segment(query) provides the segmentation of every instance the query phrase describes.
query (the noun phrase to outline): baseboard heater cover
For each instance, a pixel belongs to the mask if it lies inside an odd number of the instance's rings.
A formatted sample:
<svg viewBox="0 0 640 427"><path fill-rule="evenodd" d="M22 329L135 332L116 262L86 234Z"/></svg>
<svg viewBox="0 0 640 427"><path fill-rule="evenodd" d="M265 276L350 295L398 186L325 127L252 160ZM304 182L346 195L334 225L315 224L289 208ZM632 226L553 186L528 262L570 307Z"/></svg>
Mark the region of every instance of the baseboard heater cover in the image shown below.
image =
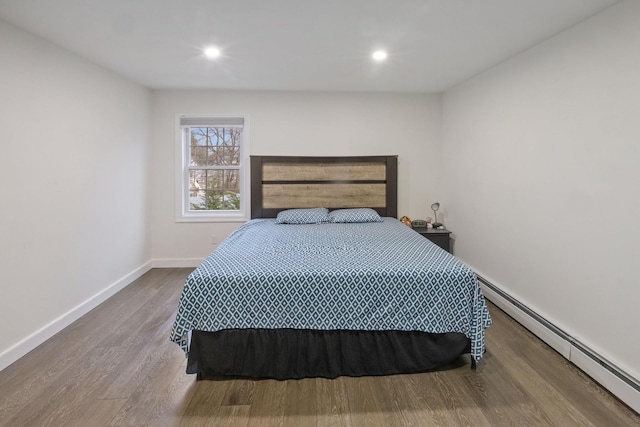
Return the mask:
<svg viewBox="0 0 640 427"><path fill-rule="evenodd" d="M620 368L593 350L534 311L496 286L486 279L476 273L479 281L485 286L505 300L546 328L560 338L566 341L573 347L574 347L636 391L640 393L640 382Z"/></svg>

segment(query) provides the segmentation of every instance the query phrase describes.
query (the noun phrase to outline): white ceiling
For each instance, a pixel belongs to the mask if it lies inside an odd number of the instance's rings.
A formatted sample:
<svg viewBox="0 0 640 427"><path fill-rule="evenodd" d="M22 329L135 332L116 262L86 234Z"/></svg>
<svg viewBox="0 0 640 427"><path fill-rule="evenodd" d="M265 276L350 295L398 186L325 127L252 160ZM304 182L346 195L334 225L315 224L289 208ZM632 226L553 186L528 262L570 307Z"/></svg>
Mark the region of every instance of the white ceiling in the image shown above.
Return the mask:
<svg viewBox="0 0 640 427"><path fill-rule="evenodd" d="M621 1L617 0L0 0L0 18L45 38L143 85L153 88L203 88L281 90L440 92ZM210 44L218 45L224 53L215 62L203 58L201 49ZM376 64L370 58L371 51L385 48L390 55L384 63Z"/></svg>

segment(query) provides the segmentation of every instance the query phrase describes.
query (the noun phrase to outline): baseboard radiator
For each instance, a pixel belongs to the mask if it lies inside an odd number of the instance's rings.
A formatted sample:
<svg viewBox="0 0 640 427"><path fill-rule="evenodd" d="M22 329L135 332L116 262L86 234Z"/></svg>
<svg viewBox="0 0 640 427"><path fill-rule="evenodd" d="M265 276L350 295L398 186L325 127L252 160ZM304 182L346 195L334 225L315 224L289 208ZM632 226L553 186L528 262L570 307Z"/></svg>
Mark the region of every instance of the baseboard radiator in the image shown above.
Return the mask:
<svg viewBox="0 0 640 427"><path fill-rule="evenodd" d="M566 341L570 346L569 350L573 347L581 352L594 362L599 365L638 393L640 393L640 382L629 374L581 342L546 319L481 276L477 275L479 282L492 293L498 296L507 303L526 315L560 339ZM562 355L571 361L571 356ZM635 405L631 404L629 405L637 411ZM492 299L488 295L487 299ZM527 325L522 325L527 329Z"/></svg>

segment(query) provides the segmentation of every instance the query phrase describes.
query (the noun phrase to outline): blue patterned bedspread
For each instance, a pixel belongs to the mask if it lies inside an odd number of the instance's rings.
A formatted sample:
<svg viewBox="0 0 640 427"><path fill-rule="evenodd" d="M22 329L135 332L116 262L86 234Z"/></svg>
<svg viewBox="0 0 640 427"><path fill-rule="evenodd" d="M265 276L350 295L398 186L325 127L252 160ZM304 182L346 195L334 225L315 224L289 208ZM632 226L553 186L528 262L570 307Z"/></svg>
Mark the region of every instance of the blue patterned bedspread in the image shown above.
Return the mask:
<svg viewBox="0 0 640 427"><path fill-rule="evenodd" d="M237 328L283 328L329 330L387 330L420 331L435 333L460 332L470 338L473 359L480 360L484 351L484 330L492 322L474 272L461 261L393 218L385 218L382 223L292 225L276 224L270 219L251 220L238 228L190 274L182 292L177 315L170 338L187 352L189 330L214 331Z"/></svg>

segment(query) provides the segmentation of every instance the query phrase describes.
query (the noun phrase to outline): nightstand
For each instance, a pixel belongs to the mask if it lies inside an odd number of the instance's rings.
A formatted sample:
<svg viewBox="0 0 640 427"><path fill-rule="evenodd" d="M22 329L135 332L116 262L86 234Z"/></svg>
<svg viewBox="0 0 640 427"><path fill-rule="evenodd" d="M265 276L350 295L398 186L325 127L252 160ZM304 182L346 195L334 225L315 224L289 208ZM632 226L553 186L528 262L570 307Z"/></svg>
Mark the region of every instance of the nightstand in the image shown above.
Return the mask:
<svg viewBox="0 0 640 427"><path fill-rule="evenodd" d="M439 229L419 228L417 227L412 229L417 232L431 241L446 251L451 253L450 246L450 237L451 231L444 229Z"/></svg>

